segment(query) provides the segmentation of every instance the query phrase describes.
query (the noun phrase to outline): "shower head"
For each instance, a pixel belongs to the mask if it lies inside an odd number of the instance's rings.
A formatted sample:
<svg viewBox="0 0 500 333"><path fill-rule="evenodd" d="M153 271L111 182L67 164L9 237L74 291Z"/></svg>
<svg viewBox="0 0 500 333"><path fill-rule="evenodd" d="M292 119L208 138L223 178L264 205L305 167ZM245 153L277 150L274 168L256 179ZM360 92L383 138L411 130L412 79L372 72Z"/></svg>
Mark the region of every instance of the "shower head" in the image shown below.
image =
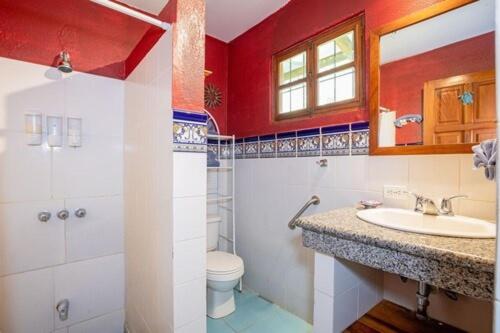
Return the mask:
<svg viewBox="0 0 500 333"><path fill-rule="evenodd" d="M64 73L71 73L73 70L71 63L70 57L68 52L66 51L62 51L59 56L59 60L58 62L57 69Z"/></svg>

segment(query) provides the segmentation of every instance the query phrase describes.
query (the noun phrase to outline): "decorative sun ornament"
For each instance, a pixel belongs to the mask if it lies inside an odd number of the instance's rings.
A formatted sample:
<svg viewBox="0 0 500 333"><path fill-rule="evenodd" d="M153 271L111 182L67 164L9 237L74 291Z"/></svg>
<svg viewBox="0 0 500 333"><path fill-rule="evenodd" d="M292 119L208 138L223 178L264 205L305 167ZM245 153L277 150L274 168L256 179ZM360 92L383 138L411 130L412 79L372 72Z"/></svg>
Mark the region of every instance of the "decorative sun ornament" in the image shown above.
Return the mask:
<svg viewBox="0 0 500 333"><path fill-rule="evenodd" d="M212 84L207 84L209 85L206 85L204 93L205 105L208 108L214 108L220 106L222 103L222 94L220 90L216 86Z"/></svg>

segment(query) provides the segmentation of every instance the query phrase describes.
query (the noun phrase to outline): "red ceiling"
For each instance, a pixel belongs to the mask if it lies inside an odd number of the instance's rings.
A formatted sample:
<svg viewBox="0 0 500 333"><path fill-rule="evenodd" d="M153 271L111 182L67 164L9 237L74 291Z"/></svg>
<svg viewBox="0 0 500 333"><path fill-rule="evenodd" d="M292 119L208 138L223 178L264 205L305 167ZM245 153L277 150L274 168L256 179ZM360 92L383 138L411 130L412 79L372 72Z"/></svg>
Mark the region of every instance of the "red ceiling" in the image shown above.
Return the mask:
<svg viewBox="0 0 500 333"><path fill-rule="evenodd" d="M96 74L115 78L124 79L127 75L125 62L148 31L157 30L156 34L161 34L162 30L122 14L118 13L86 0L0 0L0 56L25 61L46 65L53 65L59 52L64 49L70 52L74 69L78 71ZM149 50L141 50L145 55Z"/></svg>

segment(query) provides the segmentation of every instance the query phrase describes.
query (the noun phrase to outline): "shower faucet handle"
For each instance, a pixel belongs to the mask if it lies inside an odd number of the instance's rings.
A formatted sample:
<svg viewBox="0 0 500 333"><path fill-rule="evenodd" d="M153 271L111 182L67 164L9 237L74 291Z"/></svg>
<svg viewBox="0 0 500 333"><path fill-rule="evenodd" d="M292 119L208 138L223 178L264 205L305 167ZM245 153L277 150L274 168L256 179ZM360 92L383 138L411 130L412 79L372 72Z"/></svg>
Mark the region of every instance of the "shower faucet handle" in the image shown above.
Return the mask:
<svg viewBox="0 0 500 333"><path fill-rule="evenodd" d="M75 216L79 218L83 218L85 217L87 213L85 209L84 208L80 208L75 211Z"/></svg>
<svg viewBox="0 0 500 333"><path fill-rule="evenodd" d="M65 220L69 217L69 213L68 210L64 209L62 210L57 213L57 217L62 220L64 221Z"/></svg>
<svg viewBox="0 0 500 333"><path fill-rule="evenodd" d="M50 220L51 216L51 213L47 211L43 211L38 214L38 220L41 222L46 223Z"/></svg>
<svg viewBox="0 0 500 333"><path fill-rule="evenodd" d="M69 301L68 299L64 299L60 301L59 301L56 306L56 310L58 313L60 322L61 321L65 321L68 319L69 313Z"/></svg>

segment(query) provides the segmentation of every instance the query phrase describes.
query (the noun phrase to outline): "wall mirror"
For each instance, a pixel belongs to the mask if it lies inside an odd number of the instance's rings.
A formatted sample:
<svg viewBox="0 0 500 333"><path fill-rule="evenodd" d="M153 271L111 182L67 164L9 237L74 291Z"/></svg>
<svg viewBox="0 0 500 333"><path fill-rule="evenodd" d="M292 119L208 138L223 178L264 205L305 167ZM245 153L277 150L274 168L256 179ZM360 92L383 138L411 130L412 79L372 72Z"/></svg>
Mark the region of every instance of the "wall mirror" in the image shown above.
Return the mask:
<svg viewBox="0 0 500 333"><path fill-rule="evenodd" d="M495 39L494 0L446 0L421 11L387 24L371 34L370 71L370 88L371 154L421 154L444 153L469 153L473 144L496 136L495 65Z"/></svg>

